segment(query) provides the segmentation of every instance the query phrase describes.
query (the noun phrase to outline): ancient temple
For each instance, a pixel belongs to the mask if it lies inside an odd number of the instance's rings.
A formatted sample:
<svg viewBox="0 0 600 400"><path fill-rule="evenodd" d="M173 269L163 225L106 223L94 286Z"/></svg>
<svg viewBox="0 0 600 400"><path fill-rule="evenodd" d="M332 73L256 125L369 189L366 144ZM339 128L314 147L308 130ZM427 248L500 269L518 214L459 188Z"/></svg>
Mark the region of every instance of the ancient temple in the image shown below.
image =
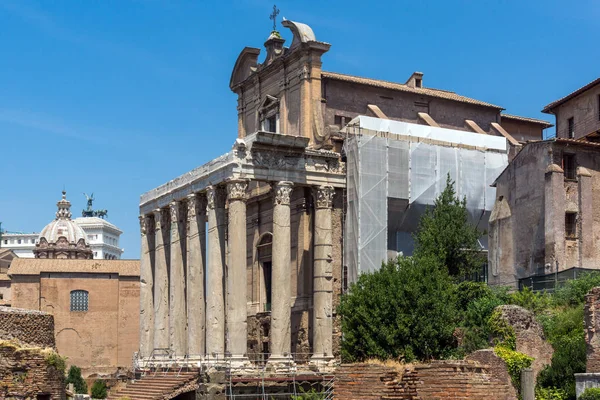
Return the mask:
<svg viewBox="0 0 600 400"><path fill-rule="evenodd" d="M93 253L85 239L85 233L81 227L71 219L72 215L70 210L71 204L66 198L66 191L63 191L61 200L57 202L58 209L54 220L44 227L40 234L33 251L35 258L76 259L93 259Z"/></svg>
<svg viewBox="0 0 600 400"><path fill-rule="evenodd" d="M264 359L276 369L303 362L317 369L327 369L339 353L340 333L335 310L348 279L368 270L366 264L380 266L390 252L410 248L410 228L393 225L394 220L417 220L425 205L415 199L415 182L421 183L422 199L436 198L449 172L461 180L458 185L472 203L473 215L486 223L496 191L489 187L508 162L509 145L518 151L521 140L540 138L548 122L530 119L510 119L513 132L527 132L528 136L514 136L500 125L502 107L449 92L424 87L422 73L415 73L403 84L322 71L321 57L331 46L316 39L311 27L285 19L282 25L290 30L293 37L290 47L275 29L265 41L266 55L260 64L258 48L243 48L231 73L230 88L238 97L238 137L229 152L140 196L141 250L140 366L158 362L213 363L224 360L237 367ZM376 144L385 150L380 157L363 157L367 147ZM376 192L364 183L371 179L386 190ZM373 202L364 196L369 193L381 193ZM371 247L352 240L359 237ZM346 165L357 167L355 171L346 171ZM401 211L409 217L397 217ZM379 212L372 212L377 203Z"/></svg>

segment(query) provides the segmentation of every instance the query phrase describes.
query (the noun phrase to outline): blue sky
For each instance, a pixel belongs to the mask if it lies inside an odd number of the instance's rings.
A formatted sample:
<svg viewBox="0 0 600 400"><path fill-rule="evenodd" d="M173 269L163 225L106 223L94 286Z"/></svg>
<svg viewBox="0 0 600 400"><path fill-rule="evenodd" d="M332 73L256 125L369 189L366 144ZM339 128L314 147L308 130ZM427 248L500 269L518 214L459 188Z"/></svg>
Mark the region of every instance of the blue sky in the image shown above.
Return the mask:
<svg viewBox="0 0 600 400"><path fill-rule="evenodd" d="M236 99L227 86L236 57L244 46L261 47L271 30L272 0L208 1L145 0L65 1L0 0L0 129L3 185L0 194L0 220L8 231L39 232L52 218L64 186L77 216L85 205L84 192L96 194L96 208L109 209L108 220L123 229L124 258L139 258L138 202L141 194L229 150L237 135ZM552 117L539 113L543 106L598 77L600 62L598 49L600 4L598 0L492 1L278 1L281 17L310 24L319 40L333 44L323 59L323 69L404 83L413 71L424 71L424 85L452 91L503 106L506 112L554 121ZM279 28L289 44L292 37L287 29Z"/></svg>

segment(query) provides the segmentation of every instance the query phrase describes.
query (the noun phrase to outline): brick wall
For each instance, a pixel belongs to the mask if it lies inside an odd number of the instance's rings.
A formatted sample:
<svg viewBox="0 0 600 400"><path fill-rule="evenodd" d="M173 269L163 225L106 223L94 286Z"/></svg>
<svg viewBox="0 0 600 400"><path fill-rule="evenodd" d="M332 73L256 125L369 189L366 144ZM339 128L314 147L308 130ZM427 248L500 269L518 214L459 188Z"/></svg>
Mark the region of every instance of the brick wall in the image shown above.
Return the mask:
<svg viewBox="0 0 600 400"><path fill-rule="evenodd" d="M586 335L586 344L587 356L586 373L600 373L600 335L597 334L600 332L600 286L592 289L586 296L586 300L584 312L584 316Z"/></svg>
<svg viewBox="0 0 600 400"><path fill-rule="evenodd" d="M54 319L52 315L44 312L6 307L0 307L0 339L5 340L17 339L19 341L34 346L55 348L54 323Z"/></svg>
<svg viewBox="0 0 600 400"><path fill-rule="evenodd" d="M516 399L515 392L506 376L495 377L490 366L472 361L436 361L429 364L423 364L400 366L391 366L367 363L359 364L343 364L336 370L335 393L335 398L350 400L378 400L382 399L393 400L410 400L475 399L490 398L492 393L494 399L505 400L511 400Z"/></svg>
<svg viewBox="0 0 600 400"><path fill-rule="evenodd" d="M21 348L11 343L0 343L0 399L9 398L35 398L40 395L50 395L50 399L65 399L64 378L63 372L57 370L53 367L48 365L46 361L46 352L37 348Z"/></svg>

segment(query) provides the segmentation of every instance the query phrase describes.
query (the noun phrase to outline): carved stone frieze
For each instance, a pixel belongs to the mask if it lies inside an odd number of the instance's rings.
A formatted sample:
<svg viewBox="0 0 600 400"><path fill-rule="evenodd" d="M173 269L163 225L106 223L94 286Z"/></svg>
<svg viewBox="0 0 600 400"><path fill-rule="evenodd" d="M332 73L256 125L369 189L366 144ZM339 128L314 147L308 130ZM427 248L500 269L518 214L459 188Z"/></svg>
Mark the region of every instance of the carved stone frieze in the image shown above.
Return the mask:
<svg viewBox="0 0 600 400"><path fill-rule="evenodd" d="M301 157L298 155L290 155L276 152L268 151L254 151L252 157L254 166L276 169L296 169L300 168L301 164Z"/></svg>
<svg viewBox="0 0 600 400"><path fill-rule="evenodd" d="M324 185L316 188L316 199L315 204L316 208L332 208L333 197L335 193L333 186Z"/></svg>
<svg viewBox="0 0 600 400"><path fill-rule="evenodd" d="M247 200L248 196L247 194L248 182L244 180L233 181L228 183L227 186L228 198L230 201L235 200L239 200L243 201Z"/></svg>
<svg viewBox="0 0 600 400"><path fill-rule="evenodd" d="M293 188L293 183L286 181L276 182L273 186L274 190L274 204L279 205L290 205L290 201L291 195Z"/></svg>
<svg viewBox="0 0 600 400"><path fill-rule="evenodd" d="M210 209L220 208L224 208L226 196L225 189L220 186L207 186L207 208Z"/></svg>

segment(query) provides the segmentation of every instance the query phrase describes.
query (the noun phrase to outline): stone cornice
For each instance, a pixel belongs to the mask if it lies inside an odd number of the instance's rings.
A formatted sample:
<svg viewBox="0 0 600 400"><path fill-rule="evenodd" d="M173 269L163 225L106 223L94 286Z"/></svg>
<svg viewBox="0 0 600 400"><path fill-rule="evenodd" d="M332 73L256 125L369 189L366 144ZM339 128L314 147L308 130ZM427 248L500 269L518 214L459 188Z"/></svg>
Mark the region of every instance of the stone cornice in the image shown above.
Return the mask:
<svg viewBox="0 0 600 400"><path fill-rule="evenodd" d="M314 186L329 185L335 188L345 188L346 182L345 164L338 153L322 150L307 149L308 139L296 136L259 132L244 139L238 139L230 152L168 182L146 193L141 196L140 211L142 215L151 213L154 209L168 207L170 202L184 200L189 194L206 191L208 186L214 186L236 180L256 180L268 182L291 181L296 186Z"/></svg>

